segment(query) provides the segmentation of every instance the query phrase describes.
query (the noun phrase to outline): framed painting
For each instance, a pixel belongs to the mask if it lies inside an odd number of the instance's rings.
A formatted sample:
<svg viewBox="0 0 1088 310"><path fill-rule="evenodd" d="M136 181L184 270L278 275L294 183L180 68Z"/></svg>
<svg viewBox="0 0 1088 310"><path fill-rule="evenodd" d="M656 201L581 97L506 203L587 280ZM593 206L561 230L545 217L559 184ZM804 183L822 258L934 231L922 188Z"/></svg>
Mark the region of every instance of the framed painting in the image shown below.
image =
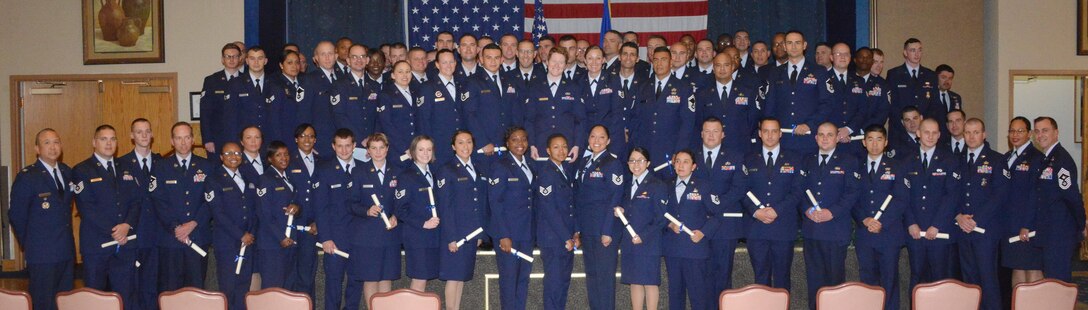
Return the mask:
<svg viewBox="0 0 1088 310"><path fill-rule="evenodd" d="M82 0L83 59L84 65L140 63L164 63L163 0Z"/></svg>
<svg viewBox="0 0 1088 310"><path fill-rule="evenodd" d="M1077 0L1077 55L1088 55L1088 0Z"/></svg>

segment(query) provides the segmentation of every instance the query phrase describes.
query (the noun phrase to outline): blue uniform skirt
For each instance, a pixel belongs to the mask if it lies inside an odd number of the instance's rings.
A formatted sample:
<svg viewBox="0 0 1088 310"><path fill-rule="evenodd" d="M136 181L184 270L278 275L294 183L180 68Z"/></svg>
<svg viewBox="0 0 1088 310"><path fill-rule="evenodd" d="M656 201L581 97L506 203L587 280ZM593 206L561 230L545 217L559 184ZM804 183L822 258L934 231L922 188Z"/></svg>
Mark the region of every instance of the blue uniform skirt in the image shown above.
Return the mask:
<svg viewBox="0 0 1088 310"><path fill-rule="evenodd" d="M661 256L653 256L629 254L623 253L621 260L621 282L626 284L645 285L660 285L661 263Z"/></svg>
<svg viewBox="0 0 1088 310"><path fill-rule="evenodd" d="M452 280L455 281L469 281L473 278L476 256L476 250L475 241L469 241L455 253L451 253L447 248L439 248L439 260L440 264L439 269L439 279L446 281Z"/></svg>
<svg viewBox="0 0 1088 310"><path fill-rule="evenodd" d="M399 246L386 246L384 247L357 247L356 254L351 256L351 260L349 273L357 279L369 282L388 280L396 280L400 278L400 250Z"/></svg>
<svg viewBox="0 0 1088 310"><path fill-rule="evenodd" d="M439 274L439 248L435 247L433 248L409 248L405 249L406 272L406 276L412 279L421 279L428 280L438 278Z"/></svg>
<svg viewBox="0 0 1088 310"><path fill-rule="evenodd" d="M1006 242L1001 242L1001 255L1000 262L1002 266L1013 269L1020 270L1042 270L1042 249L1034 246L1031 243L1019 242L1009 244L1006 240L1002 240Z"/></svg>

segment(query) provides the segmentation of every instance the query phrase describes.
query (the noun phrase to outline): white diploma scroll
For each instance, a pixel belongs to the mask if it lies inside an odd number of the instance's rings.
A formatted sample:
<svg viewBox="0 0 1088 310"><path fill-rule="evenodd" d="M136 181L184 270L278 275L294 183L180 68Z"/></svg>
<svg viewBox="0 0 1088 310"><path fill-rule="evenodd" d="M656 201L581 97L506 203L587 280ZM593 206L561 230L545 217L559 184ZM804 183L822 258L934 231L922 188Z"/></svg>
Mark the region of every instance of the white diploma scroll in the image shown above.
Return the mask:
<svg viewBox="0 0 1088 310"><path fill-rule="evenodd" d="M293 226L294 216L292 215L288 215L287 223L285 229L285 236L286 238L290 238L290 233Z"/></svg>
<svg viewBox="0 0 1088 310"><path fill-rule="evenodd" d="M888 195L882 204L879 210L874 217L875 220L879 220L888 205L892 199L892 195Z"/></svg>
<svg viewBox="0 0 1088 310"><path fill-rule="evenodd" d="M765 207L761 202L753 193L749 191L747 194L748 198L757 206L761 209L765 208Z"/></svg>
<svg viewBox="0 0 1088 310"><path fill-rule="evenodd" d="M534 258L530 255L526 253L521 252L515 249L511 248L511 253L526 261L530 263L534 262Z"/></svg>
<svg viewBox="0 0 1088 310"><path fill-rule="evenodd" d="M207 254L208 253L190 240L186 240L186 245L188 246L196 252L202 257L206 257Z"/></svg>
<svg viewBox="0 0 1088 310"><path fill-rule="evenodd" d="M674 224L680 227L682 231L690 235L690 236L694 236L694 233L681 222L669 213L664 213L664 217Z"/></svg>
<svg viewBox="0 0 1088 310"><path fill-rule="evenodd" d="M822 210L814 196L810 190L806 190L806 193L811 202L817 211L818 211Z"/></svg>
<svg viewBox="0 0 1088 310"><path fill-rule="evenodd" d="M615 212L616 214L619 218L632 238L638 237L637 233L634 230L629 223L629 222L623 213L619 212Z"/></svg>
<svg viewBox="0 0 1088 310"><path fill-rule="evenodd" d="M1008 243L1013 243L1020 242L1020 238L1019 235L1015 235L1017 236L1010 237L1008 240ZM1030 238L1035 237L1036 233L1036 231L1030 231L1027 236Z"/></svg>
<svg viewBox="0 0 1088 310"><path fill-rule="evenodd" d="M429 202L429 208L433 219L437 217L435 200L434 197L433 192L433 188L431 187L427 187Z"/></svg>
<svg viewBox="0 0 1088 310"><path fill-rule="evenodd" d="M101 244L101 248L105 248L111 246L117 245L120 242L114 241L111 241ZM137 235L133 234L135 235L130 235L125 238L130 241L136 239L137 237Z"/></svg>
<svg viewBox="0 0 1088 310"><path fill-rule="evenodd" d="M483 227L479 227L473 231L464 238L464 239L457 241L456 246L459 247L461 246L469 240L473 239L474 238L478 235L483 232Z"/></svg>
<svg viewBox="0 0 1088 310"><path fill-rule="evenodd" d="M503 152L507 151L507 148L503 146L501 146L494 148L495 153L496 152ZM480 154L484 154L485 153L483 148L476 150L476 153Z"/></svg>
<svg viewBox="0 0 1088 310"><path fill-rule="evenodd" d="M338 249L336 249L335 251L334 249L334 254L342 257L346 259L349 259L349 254ZM315 243L316 246L323 249L323 245L320 243Z"/></svg>
<svg viewBox="0 0 1088 310"><path fill-rule="evenodd" d="M234 272L236 275L240 274L241 269L243 262L245 258L245 253L247 246L243 244L240 248L238 256L236 259L236 265L235 272Z"/></svg>
<svg viewBox="0 0 1088 310"><path fill-rule="evenodd" d="M392 227L391 223L388 217L384 211L384 208L379 201L378 196L377 198L376 194L372 194L371 197L375 205L379 206L382 210L379 212L382 219L385 225L386 229L391 229Z"/></svg>

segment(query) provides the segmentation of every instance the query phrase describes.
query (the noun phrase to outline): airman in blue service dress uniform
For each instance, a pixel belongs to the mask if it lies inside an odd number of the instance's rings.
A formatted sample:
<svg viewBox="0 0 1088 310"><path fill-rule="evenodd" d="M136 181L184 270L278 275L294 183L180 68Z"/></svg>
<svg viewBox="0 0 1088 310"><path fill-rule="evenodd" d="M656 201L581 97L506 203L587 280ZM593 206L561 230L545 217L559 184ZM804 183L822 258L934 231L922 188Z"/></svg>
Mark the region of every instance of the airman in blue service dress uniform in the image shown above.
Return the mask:
<svg viewBox="0 0 1088 310"><path fill-rule="evenodd" d="M324 270L326 274L325 293L325 306L331 309L340 309L341 296L348 300L360 300L361 290L344 290L342 284L349 265L348 259L333 254L336 249L351 254L353 242L349 226L351 218L348 203L348 193L353 187L352 174L361 173L363 162L352 158L356 143L354 134L349 129L338 129L332 142L336 155L335 159L320 163L314 175L315 181L314 204L318 209L316 215L316 223L319 228L318 239L324 250Z"/></svg>
<svg viewBox="0 0 1088 310"><path fill-rule="evenodd" d="M815 126L828 119L832 110L829 106L834 89L828 78L826 70L805 58L804 53L807 43L800 32L792 31L786 35L786 48L789 58L785 65L777 67L769 81L767 99L763 115L777 118L782 124L781 128L794 130L793 134L785 134L781 143L783 148L799 155L807 155L817 152L813 138L804 136L815 133Z"/></svg>
<svg viewBox="0 0 1088 310"><path fill-rule="evenodd" d="M230 309L245 309L245 294L249 291L252 273L256 271L256 237L258 228L257 197L254 184L258 180L246 179L238 168L242 165L241 150L235 142L229 142L222 145L220 156L223 164L209 176L204 198L215 222L212 244L215 250L218 284L220 290L226 295ZM247 248L243 255L240 250L243 245Z"/></svg>
<svg viewBox="0 0 1088 310"><path fill-rule="evenodd" d="M61 141L57 132L51 129L43 129L35 137L35 150L38 155L38 160L23 169L17 174L12 187L10 208L8 213L14 233L25 254L29 284L28 290L31 295L34 309L56 310L55 294L73 289L75 250L71 225L72 181L71 168L57 160L61 157Z"/></svg>
<svg viewBox="0 0 1088 310"><path fill-rule="evenodd" d="M443 221L439 229L440 234L439 265L439 279L446 281L445 302L457 310L459 306L464 283L473 279L476 259L476 249L486 237L483 232L470 237L475 231L486 227L488 171L488 165L474 155L476 150L472 133L467 131L457 131L450 146L455 150L455 158L438 170L436 198L438 213L443 214Z"/></svg>
<svg viewBox="0 0 1088 310"><path fill-rule="evenodd" d="M437 52L436 61L439 71L437 76L421 85L417 99L419 125L419 133L430 137L442 145L447 141L452 141L455 131L467 128L462 115L465 101L470 100L471 93L464 78L454 78L453 71L457 64L452 51L445 50ZM435 159L434 163L440 166L453 159L453 150L442 146L434 148Z"/></svg>
<svg viewBox="0 0 1088 310"><path fill-rule="evenodd" d="M336 128L348 128L360 139L356 139L356 148L365 148L362 137L366 137L375 131L378 121L378 114L377 109L379 105L378 95L381 91L379 85L367 83L365 68L369 61L366 47L361 45L353 45L350 50L350 72L343 77L347 78L338 80L334 87L335 91L329 98L332 107Z"/></svg>
<svg viewBox="0 0 1088 310"><path fill-rule="evenodd" d="M845 281L846 255L851 236L851 225L850 214L858 199L860 178L857 160L853 155L839 150L837 140L838 127L829 122L823 122L817 129L815 137L818 147L818 153L805 157L803 164L805 168L802 172L803 184L801 190L806 191L803 203L802 233L804 240L804 253L809 305L809 309L815 309L816 292L822 287L839 285Z"/></svg>
<svg viewBox="0 0 1088 310"><path fill-rule="evenodd" d="M544 266L543 309L566 309L568 291L570 283L570 275L573 268L573 251L580 243L575 234L577 230L573 207L574 193L572 183L574 167L565 161L569 151L567 147L567 138L557 134L548 139L548 161L540 164L537 170L539 174L535 176L533 202L536 243L541 252L541 259Z"/></svg>
<svg viewBox="0 0 1088 310"><path fill-rule="evenodd" d="M617 156L606 151L611 140L609 131L602 125L594 125L590 131L588 147L589 155L582 157L573 164L576 169L574 182L575 186L575 219L579 228L578 233L581 240L585 240L583 251L583 256L587 282L586 286L590 309L615 309L615 274L617 263L620 233L623 229L614 215L614 208L621 205L623 192L624 176L623 166Z"/></svg>
<svg viewBox="0 0 1088 310"><path fill-rule="evenodd" d="M909 198L909 193L904 180L899 162L884 153L887 142L887 131L880 125L871 125L865 129L865 149L867 153L859 167L863 169L858 201L851 213L856 224L855 235L855 250L858 262L860 279L863 283L880 286L885 289L885 308L894 310L899 308L899 278L898 274L900 251L905 244L907 234L903 221ZM884 202L890 195L891 199L885 207Z"/></svg>
<svg viewBox="0 0 1088 310"><path fill-rule="evenodd" d="M584 92L582 96L586 112L586 120L587 128L598 124L606 126L610 133L614 133L617 139L611 139L608 147L608 152L616 155L623 162L628 151L625 129L625 111L626 103L620 95L620 80L616 73L600 69L603 63L603 59L600 48L590 47L586 53L586 59L588 71L584 76L585 78L578 81Z"/></svg>
<svg viewBox="0 0 1088 310"><path fill-rule="evenodd" d="M582 89L572 80L565 78L562 74L567 55L564 49L556 47L549 55L547 62L549 69L547 75L539 79L530 81L528 88L524 95L525 101L525 127L529 133L531 152L534 158L545 157L542 150L547 148L548 138L554 134L561 134L569 139L571 147L571 155L578 157L584 143L587 130L585 107L582 95Z"/></svg>
<svg viewBox="0 0 1088 310"><path fill-rule="evenodd" d="M666 211L671 197L666 184L649 172L648 168L653 163L648 157L649 152L640 147L634 147L628 156L630 177L625 185L625 195L622 206L615 208L615 213L623 215L628 221L628 225L623 228L634 231L634 236L628 231L621 232L621 238L622 258L621 262L622 282L630 285L633 308L638 309L643 305L658 305L662 250L662 239L668 222L663 216Z"/></svg>
<svg viewBox="0 0 1088 310"><path fill-rule="evenodd" d="M378 292L387 292L391 290L391 281L400 278L400 257L401 233L396 224L398 219L393 213L394 189L397 184L397 176L401 174L401 168L389 161L389 144L385 135L379 133L368 136L367 151L372 161L366 163L352 175L354 186L349 192L350 197L348 202L351 214L350 230L354 244L355 254L351 257L348 272L348 283L346 290L364 290L364 301L369 301L369 297ZM345 302L345 309L359 309L360 299L352 299ZM388 227L385 221L382 217L388 218Z"/></svg>
<svg viewBox="0 0 1088 310"><path fill-rule="evenodd" d="M122 299L135 301L136 269L136 242L125 239L135 233L134 227L141 225L138 221L140 209L137 193L144 189L127 170L122 171L120 163L115 157L117 146L116 130L111 125L103 125L96 128L93 143L94 153L90 158L76 165L72 172L73 191L76 195L76 205L82 219L80 227L80 252L83 258L84 280L86 286L93 289L114 291L121 295ZM103 247L99 245L116 240L117 246Z"/></svg>
<svg viewBox="0 0 1088 310"><path fill-rule="evenodd" d="M708 300L717 300L721 291L732 288L732 275L735 252L739 240L746 237L748 223L742 203L748 186L744 163L744 155L730 148L732 145L723 144L723 125L721 120L715 117L708 117L702 124L701 134L702 142L695 160L698 165L693 175L709 184L707 189L717 196L720 202L714 205L712 220L720 223L716 234L706 236L710 251L707 271L711 276L708 281Z"/></svg>
<svg viewBox="0 0 1088 310"><path fill-rule="evenodd" d="M335 92L335 82L339 77L335 70L337 56L333 43L328 41L320 41L315 48L313 58L318 67L309 73L307 80L311 87L304 90L304 97L309 97L312 102L310 114L311 119L310 123L314 126L318 142L315 147L319 159L326 160L334 159L335 155L331 147L331 141L337 129L331 99Z"/></svg>
<svg viewBox="0 0 1088 310"><path fill-rule="evenodd" d="M1000 212L1009 195L1011 172L1004 168L1005 160L1003 155L989 148L986 139L985 125L980 119L972 118L967 121L964 127L964 133L966 142L962 181L963 196L955 217L958 228L958 254L964 281L981 286L982 290L981 309L1001 309L1001 293L998 275L998 244L1003 234L999 234L1001 221ZM994 229L987 232L987 228Z"/></svg>
<svg viewBox="0 0 1088 310"><path fill-rule="evenodd" d="M885 75L888 86L886 90L891 105L890 111L894 114L908 106L915 106L928 118L935 116L928 113L931 104L938 102L938 86L936 73L920 64L922 53L922 44L917 38L910 38L904 42L904 64L891 69ZM908 134L901 123L891 122L889 126L889 132L891 139L901 139ZM944 114L939 116L940 120L944 118ZM943 126L943 122L938 125Z"/></svg>
<svg viewBox="0 0 1088 310"><path fill-rule="evenodd" d="M497 241L499 250L496 254L496 263L499 271L500 303L503 309L525 309L532 263L524 261L511 251L516 250L530 255L533 247L533 185L535 163L527 156L528 146L528 135L522 127L514 127L507 131L505 145L509 152L499 156L498 161L491 166L490 186L488 192L490 216L488 231L493 241Z"/></svg>
<svg viewBox="0 0 1088 310"><path fill-rule="evenodd" d="M924 119L919 129L920 145L919 150L909 149L907 154L898 155L903 165L905 182L910 191L910 203L905 218L911 240L907 243L911 270L911 287L923 283L941 280L951 276L950 265L953 259L951 249L956 235L952 234L955 227L954 220L962 191L960 165L960 160L951 155L950 151L936 146L940 133L936 120ZM938 233L951 234L944 238L938 240Z"/></svg>
<svg viewBox="0 0 1088 310"><path fill-rule="evenodd" d="M1034 120L1036 140L1040 148L1046 150L1038 168L1039 176L1032 194L1035 198L1036 210L1025 222L1031 225L1020 230L1021 240L1026 240L1030 231L1037 231L1035 246L1040 247L1043 253L1043 273L1046 278L1053 278L1065 281L1071 281L1071 258L1076 251L1078 242L1083 239L1085 227L1084 205L1078 182L1078 171L1072 157L1058 141L1058 126L1052 118L1045 117Z"/></svg>
<svg viewBox="0 0 1088 310"><path fill-rule="evenodd" d="M667 209L669 214L682 224L670 223L662 241L669 283L669 309L684 309L687 300L693 309L710 309L707 298L707 259L709 255L709 247L703 239L707 235L714 235L722 223L713 219L715 211L721 203L720 197L706 187L713 186L691 175L696 166L693 154L685 150L676 153L673 157L673 163L677 176L673 183L675 189L670 197Z"/></svg>
<svg viewBox="0 0 1088 310"><path fill-rule="evenodd" d="M706 87L700 89L695 96L697 108L697 120L701 131L705 120L711 117L719 119L719 123L723 125L724 138L723 143L733 151L743 154L748 154L755 145L754 141L756 136L757 123L761 113L760 107L763 99L757 89L740 81L735 80L737 73L735 60L724 53L714 57L714 81ZM693 141L696 146L700 145L697 141Z"/></svg>
<svg viewBox="0 0 1088 310"><path fill-rule="evenodd" d="M695 126L696 102L690 83L672 76L669 70L670 55L667 49L663 48L653 52L655 67L654 77L634 93L634 104L632 115L628 122L630 128L630 140L632 145L647 147L652 158L658 158L662 162L669 161L673 153L690 146Z"/></svg>
<svg viewBox="0 0 1088 310"><path fill-rule="evenodd" d="M468 128L476 138L478 147L488 155L486 160L490 162L495 160L493 148L499 148L504 142L503 137L506 129L515 124L514 119L522 119L524 98L521 98L514 79L507 78L502 74L500 65L502 60L501 49L496 45L492 44L484 47L481 54L483 66L479 68L478 73L472 78L467 80L470 93L470 99L465 104L463 112Z"/></svg>
<svg viewBox="0 0 1088 310"><path fill-rule="evenodd" d="M314 173L320 164L314 151L315 133L312 125L305 123L295 127L295 143L298 147L292 150L290 162L287 171L289 179L297 190L296 202L301 210L295 217L294 229L299 232L294 239L302 246L297 247L297 265L293 268L294 274L288 276L286 283L287 289L308 294L314 297L314 286L316 270L316 251L308 245L316 243L317 228L315 221L317 207L313 204L314 198L312 194L316 191Z"/></svg>
<svg viewBox="0 0 1088 310"><path fill-rule="evenodd" d="M1039 165L1043 155L1030 140L1032 122L1026 118L1017 116L1009 122L1008 141L1011 149L1005 155L1006 159L1006 167L1011 173L1010 188L1023 189L1034 189L1036 183L1039 178L1033 168ZM1042 256L1041 249L1028 242L999 242L1001 246L1001 265L1013 270L1012 274L1013 286L1018 283L1038 281L1042 279ZM1028 195L1009 195L1000 213L1003 221L1000 235L1006 238L1019 235L1021 229L1035 224L1023 222L1035 211L1034 200Z"/></svg>
<svg viewBox="0 0 1088 310"><path fill-rule="evenodd" d="M268 136L273 136L279 126L279 113L274 113L274 110L288 103L288 98L282 93L282 87L271 80L277 79L266 72L265 67L268 60L264 52L260 47L255 46L246 51L246 61L249 69L237 79L232 79L228 86L223 102L224 103L223 116L228 122L224 127L230 135L226 141L235 141L233 136L241 132L245 127L255 126Z"/></svg>
<svg viewBox="0 0 1088 310"><path fill-rule="evenodd" d="M175 290L184 287L203 287L207 266L207 258L191 247L190 243L205 251L212 241L211 228L211 213L205 203L206 179L214 170L212 163L208 160L192 153L192 128L187 122L180 122L171 127L171 144L176 155L164 159L164 164L152 166L152 178L148 188L161 224L174 235L174 240L160 240L160 291Z"/></svg>
<svg viewBox="0 0 1088 310"><path fill-rule="evenodd" d="M746 157L743 168L748 176L748 189L759 201L759 206L749 198L743 204L753 219L749 222L748 245L756 283L779 288L790 289L790 268L793 258L793 249L800 223L799 210L801 193L794 193L802 185L801 168L801 157L789 150L784 149L779 141L782 135L778 121L769 117L760 122L760 138L762 145L759 151L751 153Z"/></svg>
<svg viewBox="0 0 1088 310"><path fill-rule="evenodd" d="M445 214L438 214L433 199L436 189L435 182L438 169L431 164L434 158L434 142L427 135L421 135L414 138L410 146L410 151L413 163L398 176L395 197L396 201L395 214L403 222L402 235L405 252L405 275L411 279L411 288L422 292L426 286L426 280L438 278L439 244L439 233L440 217Z"/></svg>
<svg viewBox="0 0 1088 310"><path fill-rule="evenodd" d="M294 139L294 131L300 124L307 124L312 122L312 114L313 96L307 96L305 90L310 87L310 77L300 74L300 54L292 51L286 51L280 63L281 72L271 78L279 93L275 96L284 96L284 101L276 101L284 104L273 107L274 131L266 134L269 141L283 141L291 149L298 148Z"/></svg>
<svg viewBox="0 0 1088 310"><path fill-rule="evenodd" d="M140 206L139 225L135 227L135 234L139 237L140 241L136 243L137 249L137 262L141 263L137 268L136 293L138 297L138 303L142 309L158 309L158 303L158 243L169 235L158 221L154 206L144 186L150 183L151 169L154 165L161 164L162 157L158 154L151 151L152 133L150 120L139 118L131 122L131 136L134 147L133 151L119 158L118 163L123 175L127 171L140 186L140 190L132 193Z"/></svg>
<svg viewBox="0 0 1088 310"><path fill-rule="evenodd" d="M203 81L200 100L200 115L203 115L201 130L202 143L209 154L214 154L223 142L232 140L235 134L229 131L232 120L223 119L223 112L225 108L224 100L230 80L238 77L243 69L244 56L238 46L232 43L228 43L221 48L221 62L224 68L205 77Z"/></svg>
<svg viewBox="0 0 1088 310"><path fill-rule="evenodd" d="M412 162L410 157L401 161L401 156L408 153L409 147L412 140L419 132L417 96L419 86L411 83L412 77L409 64L405 62L399 62L393 65L392 78L393 82L378 95L379 105L377 109L378 113L379 127L389 140L389 147L391 156L390 162L402 168L408 168Z"/></svg>
<svg viewBox="0 0 1088 310"><path fill-rule="evenodd" d="M261 273L261 288L286 287L287 278L294 273L299 247L297 236L304 233L294 229L294 217L299 213L298 198L298 191L303 189L294 185L289 178L288 172L291 153L283 141L272 141L265 153L265 158L271 165L267 169L265 174L261 175L256 183L256 213L259 219L257 238L260 257L257 270ZM293 222L288 226L289 216Z"/></svg>

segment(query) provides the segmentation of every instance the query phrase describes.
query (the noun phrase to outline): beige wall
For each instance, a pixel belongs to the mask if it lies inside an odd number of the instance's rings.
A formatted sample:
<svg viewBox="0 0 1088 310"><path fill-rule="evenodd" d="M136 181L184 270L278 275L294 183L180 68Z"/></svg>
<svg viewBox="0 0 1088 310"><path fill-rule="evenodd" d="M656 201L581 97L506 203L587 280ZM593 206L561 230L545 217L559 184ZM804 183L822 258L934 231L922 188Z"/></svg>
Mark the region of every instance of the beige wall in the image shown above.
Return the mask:
<svg viewBox="0 0 1088 310"><path fill-rule="evenodd" d="M1053 0L1037 0L1035 1L1000 1L986 4L987 51L986 64L988 69L985 75L987 93L986 106L990 122L997 121L999 125L1000 146L1004 149L1007 129L1007 120L1011 118L1009 88L1009 70L1088 70L1088 56L1077 56L1076 51L1076 17L1077 1ZM1030 105L1050 103L1041 98L1040 102L1016 102L1016 111L1021 111ZM1062 136L1073 135L1071 124L1059 124Z"/></svg>
<svg viewBox="0 0 1088 310"><path fill-rule="evenodd" d="M178 120L189 120L189 105L188 92L201 90L203 76L221 68L218 58L219 50L224 43L243 39L243 0L164 0L165 50L166 62L157 64L95 65L86 66L82 65L81 16L81 1L63 0L44 0L26 1L0 0L0 25L4 30L0 32L1 51L0 64L0 96L4 103L0 111L0 165L11 166L12 143L9 130L11 121L9 80L11 75L176 72L178 76Z"/></svg>
<svg viewBox="0 0 1088 310"><path fill-rule="evenodd" d="M983 0L925 1L877 0L875 5L876 35L876 45L885 52L885 71L903 64L902 43L911 36L923 41L923 51L922 65L934 70L939 64L949 64L956 72L952 90L960 94L964 101L964 109L970 116L983 115L984 106L983 53Z"/></svg>

